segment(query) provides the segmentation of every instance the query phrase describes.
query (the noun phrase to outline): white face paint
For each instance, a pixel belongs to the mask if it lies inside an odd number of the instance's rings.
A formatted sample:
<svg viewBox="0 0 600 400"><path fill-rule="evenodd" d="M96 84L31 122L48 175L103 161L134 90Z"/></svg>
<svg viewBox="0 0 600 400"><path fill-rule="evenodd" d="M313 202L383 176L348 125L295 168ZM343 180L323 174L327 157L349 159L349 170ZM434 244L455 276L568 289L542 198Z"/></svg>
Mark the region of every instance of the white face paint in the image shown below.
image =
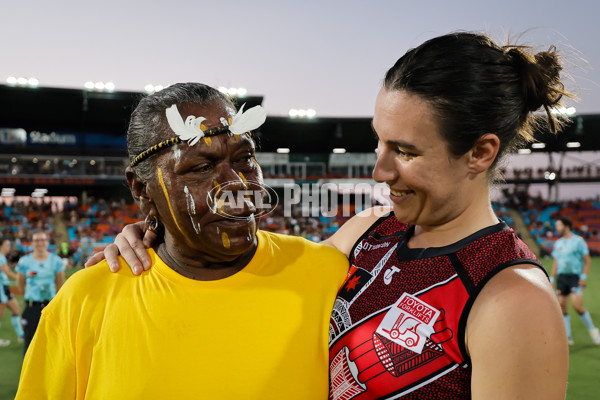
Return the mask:
<svg viewBox="0 0 600 400"><path fill-rule="evenodd" d="M181 156L181 154L180 149L178 145L175 145L173 148L173 156L176 161L179 161Z"/></svg>
<svg viewBox="0 0 600 400"><path fill-rule="evenodd" d="M197 234L201 232L201 226L199 222L197 222L195 218L196 214L195 203L193 197L190 192L188 187L186 186L185 185L184 189L186 200L188 215L190 216L190 220L192 224L192 226Z"/></svg>

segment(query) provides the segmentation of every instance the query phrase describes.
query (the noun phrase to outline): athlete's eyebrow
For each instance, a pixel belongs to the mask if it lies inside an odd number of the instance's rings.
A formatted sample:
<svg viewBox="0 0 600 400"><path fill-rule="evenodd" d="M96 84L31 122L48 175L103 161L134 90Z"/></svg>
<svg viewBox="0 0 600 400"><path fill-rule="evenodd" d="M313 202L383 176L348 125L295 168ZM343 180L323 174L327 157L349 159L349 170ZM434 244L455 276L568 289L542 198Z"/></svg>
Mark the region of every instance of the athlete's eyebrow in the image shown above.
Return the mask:
<svg viewBox="0 0 600 400"><path fill-rule="evenodd" d="M383 142L388 145L401 147L410 150L417 150L417 148L414 144L400 140L384 140ZM373 125L372 120L371 122L371 128L374 135L376 139L381 141L377 132Z"/></svg>

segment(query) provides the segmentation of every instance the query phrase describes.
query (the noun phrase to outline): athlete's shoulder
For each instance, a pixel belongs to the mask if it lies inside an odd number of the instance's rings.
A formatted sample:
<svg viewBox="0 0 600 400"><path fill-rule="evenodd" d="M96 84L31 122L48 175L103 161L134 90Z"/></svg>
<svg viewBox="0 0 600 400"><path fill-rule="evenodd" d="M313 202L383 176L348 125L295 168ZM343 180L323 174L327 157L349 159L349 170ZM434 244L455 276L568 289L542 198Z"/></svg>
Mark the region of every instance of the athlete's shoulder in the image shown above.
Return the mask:
<svg viewBox="0 0 600 400"><path fill-rule="evenodd" d="M391 207L383 206L376 206L363 211L353 217L342 225L338 231L330 238L326 241L328 245L336 248L347 256L349 256L352 249L358 241L375 229L385 223L397 224L398 222L394 215Z"/></svg>

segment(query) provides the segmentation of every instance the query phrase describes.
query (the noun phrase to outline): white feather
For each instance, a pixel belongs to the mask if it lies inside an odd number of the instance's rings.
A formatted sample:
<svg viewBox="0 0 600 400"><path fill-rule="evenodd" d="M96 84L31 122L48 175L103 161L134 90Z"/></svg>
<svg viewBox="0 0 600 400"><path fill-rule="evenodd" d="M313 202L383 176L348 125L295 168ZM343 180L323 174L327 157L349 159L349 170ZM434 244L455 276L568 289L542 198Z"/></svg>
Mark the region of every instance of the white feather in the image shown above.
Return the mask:
<svg viewBox="0 0 600 400"><path fill-rule="evenodd" d="M261 126L265 122L266 118L266 111L259 105L251 108L245 112L243 112L244 104L240 108L237 114L232 118L232 122L228 129L234 134L239 135L244 133L255 129Z"/></svg>
<svg viewBox="0 0 600 400"><path fill-rule="evenodd" d="M182 141L188 141L189 145L193 145L198 142L200 138L204 137L204 133L201 129L200 124L207 118L201 117L188 116L184 122L175 104L166 109L166 117L170 127Z"/></svg>

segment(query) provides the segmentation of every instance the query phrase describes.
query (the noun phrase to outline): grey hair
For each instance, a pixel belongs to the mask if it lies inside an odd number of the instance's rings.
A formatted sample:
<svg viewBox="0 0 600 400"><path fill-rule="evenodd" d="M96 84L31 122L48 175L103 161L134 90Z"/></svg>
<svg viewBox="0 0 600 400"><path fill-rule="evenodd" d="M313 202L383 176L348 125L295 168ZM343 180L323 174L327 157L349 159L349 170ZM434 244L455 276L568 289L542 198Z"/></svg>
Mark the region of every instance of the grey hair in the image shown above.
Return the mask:
<svg viewBox="0 0 600 400"><path fill-rule="evenodd" d="M163 140L168 136L173 136L167 121L165 111L174 104L191 103L201 104L216 100L221 100L229 105L235 110L235 106L228 96L209 86L199 83L177 83L142 99L132 113L127 134L127 145L130 162L134 160L137 155ZM133 167L137 175L144 181L150 180L156 168L154 164L156 157L150 156Z"/></svg>

